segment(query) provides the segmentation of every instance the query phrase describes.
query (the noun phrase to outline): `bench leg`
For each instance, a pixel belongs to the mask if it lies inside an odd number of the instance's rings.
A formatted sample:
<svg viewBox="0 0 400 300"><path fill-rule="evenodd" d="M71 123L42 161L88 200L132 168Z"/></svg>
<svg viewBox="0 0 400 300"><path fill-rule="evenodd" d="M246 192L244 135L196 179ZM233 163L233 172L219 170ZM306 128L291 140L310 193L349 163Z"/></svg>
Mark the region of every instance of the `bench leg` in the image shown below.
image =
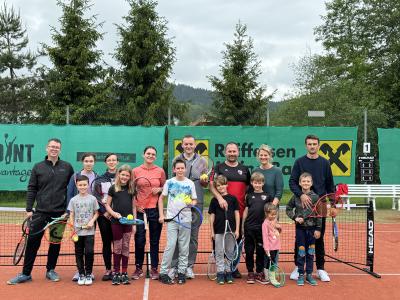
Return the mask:
<svg viewBox="0 0 400 300"><path fill-rule="evenodd" d="M346 202L347 208L346 208L349 212L350 210L350 198L346 198Z"/></svg>
<svg viewBox="0 0 400 300"><path fill-rule="evenodd" d="M369 202L372 202L373 206L373 210L376 211L376 203L375 198L371 197L370 199L369 197Z"/></svg>
<svg viewBox="0 0 400 300"><path fill-rule="evenodd" d="M392 210L395 210L396 208L396 201L397 201L399 200L394 197L392 203Z"/></svg>
<svg viewBox="0 0 400 300"><path fill-rule="evenodd" d="M397 198L397 203L398 211L400 211L400 198Z"/></svg>

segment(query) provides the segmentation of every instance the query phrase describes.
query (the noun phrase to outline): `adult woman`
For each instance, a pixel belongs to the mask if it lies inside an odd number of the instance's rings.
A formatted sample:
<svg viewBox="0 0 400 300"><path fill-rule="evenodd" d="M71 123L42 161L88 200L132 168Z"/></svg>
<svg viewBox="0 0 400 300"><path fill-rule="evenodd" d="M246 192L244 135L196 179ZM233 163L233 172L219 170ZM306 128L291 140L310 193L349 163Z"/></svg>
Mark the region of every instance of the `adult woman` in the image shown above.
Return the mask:
<svg viewBox="0 0 400 300"><path fill-rule="evenodd" d="M147 215L148 226L150 233L150 246L151 268L150 275L152 279L156 280L160 276L157 270L159 259L159 243L162 226L158 221L159 219L159 214L157 206L158 197L166 180L166 176L164 170L154 164L157 152L153 146L147 146L143 152L143 164L133 169L132 174L132 179L140 189L140 185L147 185L148 181L144 180L140 180L140 177L148 178L151 184L152 193L144 199L140 197L140 194L136 195L135 201L136 199L137 218L144 220L144 215ZM145 225L138 225L136 229L135 240L135 261L136 269L132 275L132 279L138 279L143 276L143 272L142 268L144 260L144 253L146 241L146 236Z"/></svg>
<svg viewBox="0 0 400 300"><path fill-rule="evenodd" d="M111 224L110 219L111 217L104 207L107 201L108 191L111 186L114 182L115 175L117 168L118 163L118 159L117 155L113 153L108 153L105 158L105 163L107 167L106 172L102 175L96 178L93 185L93 195L97 198L100 207L99 212L100 214L97 220L97 223L100 230L103 246L102 250L103 258L106 270L102 278L103 281L111 280L112 278L111 262L112 252L111 246L113 238Z"/></svg>
<svg viewBox="0 0 400 300"><path fill-rule="evenodd" d="M260 166L254 169L253 172L259 172L263 174L265 178L265 183L263 187L264 192L265 192L273 199L272 203L276 206L278 205L283 194L283 189L284 185L283 180L283 175L281 169L277 167L272 164L272 149L268 145L262 144L259 148L257 154L257 158L260 162Z"/></svg>

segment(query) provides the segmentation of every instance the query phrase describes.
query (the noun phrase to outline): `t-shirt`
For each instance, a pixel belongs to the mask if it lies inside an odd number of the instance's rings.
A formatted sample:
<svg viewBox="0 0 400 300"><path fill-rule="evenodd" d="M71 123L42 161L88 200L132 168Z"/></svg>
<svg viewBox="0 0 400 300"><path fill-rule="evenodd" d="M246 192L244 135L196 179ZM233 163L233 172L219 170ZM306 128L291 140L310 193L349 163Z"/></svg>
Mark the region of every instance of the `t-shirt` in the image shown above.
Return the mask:
<svg viewBox="0 0 400 300"><path fill-rule="evenodd" d="M87 224L93 217L95 213L99 208L97 200L93 195L87 194L86 196L82 196L78 194L71 199L68 206L68 210L74 213L74 221L73 219L75 230L79 236L95 235L95 228L93 227L89 229L81 229L79 228Z"/></svg>
<svg viewBox="0 0 400 300"><path fill-rule="evenodd" d="M216 198L212 198L210 204L208 213L215 215L214 223L213 225L215 234L223 234L225 231L225 210L221 208ZM234 232L236 229L235 211L239 211L239 207L237 199L233 196L228 194L223 196L222 197L228 202L227 218L232 231Z"/></svg>
<svg viewBox="0 0 400 300"><path fill-rule="evenodd" d="M248 207L248 212L247 217L245 221L245 227L250 228L256 228L261 229L261 226L265 218L264 205L273 199L269 199L269 196L264 192L258 193L254 192L246 195L246 207Z"/></svg>
<svg viewBox="0 0 400 300"><path fill-rule="evenodd" d="M240 215L242 217L245 206L245 196L247 187L250 183L250 170L245 166L241 164L235 167L228 166L225 162L219 164L215 166L214 176L223 175L227 178L228 182L227 193L236 197L239 203L239 209Z"/></svg>
<svg viewBox="0 0 400 300"><path fill-rule="evenodd" d="M272 199L277 198L280 200L282 198L284 186L283 175L281 169L275 166L273 166L269 169L262 169L259 167L255 168L252 173L257 172L258 172L264 175L265 181L264 185L263 186L263 191L267 193ZM249 192L252 192L254 190L252 186L250 184L249 188Z"/></svg>
<svg viewBox="0 0 400 300"><path fill-rule="evenodd" d="M121 191L117 192L115 190L115 185L113 185L109 188L108 193L108 195L112 197L112 201L111 206L114 211L120 213L122 217L127 217L127 215L132 214L133 214L133 206L132 201L133 195L129 193L128 186L126 185L121 187ZM113 224L120 222L112 217L111 221Z"/></svg>
<svg viewBox="0 0 400 300"><path fill-rule="evenodd" d="M185 177L184 180L178 180L174 177L167 180L163 187L162 196L168 196L167 211L167 218L172 218L177 215L179 211L188 205L185 202L185 196L189 196L193 200L197 199L195 187L192 181ZM186 210L188 211L183 211L180 215L180 222L191 222L191 210Z"/></svg>

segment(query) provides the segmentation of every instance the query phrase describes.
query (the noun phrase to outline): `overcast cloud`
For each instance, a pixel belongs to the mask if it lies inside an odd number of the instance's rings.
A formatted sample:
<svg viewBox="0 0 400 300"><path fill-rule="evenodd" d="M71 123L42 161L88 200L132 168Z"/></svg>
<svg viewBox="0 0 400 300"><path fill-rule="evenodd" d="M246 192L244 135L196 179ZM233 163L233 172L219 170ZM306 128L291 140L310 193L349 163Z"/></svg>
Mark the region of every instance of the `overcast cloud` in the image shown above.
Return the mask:
<svg viewBox="0 0 400 300"><path fill-rule="evenodd" d="M313 31L314 27L322 23L321 17L324 13L325 3L320 0L238 0L234 1L220 0L159 0L157 11L160 16L165 17L168 22L169 36L173 38L173 43L176 48L176 62L173 69L172 80L176 83L182 83L197 87L212 89L207 79L208 75L219 75L219 66L222 61L222 52L225 48L224 43L232 43L235 26L239 20L247 26L249 36L253 38L256 53L262 62L262 75L259 82L267 86L268 94L277 89L274 101L280 100L285 93L289 92L294 80L292 66L298 59L309 51L320 54L322 47L314 41ZM29 46L33 51L43 42L51 45L51 26L58 28L58 19L61 15L61 10L56 4L56 0L6 0L8 6L12 5L19 10L23 21L26 25L30 42ZM103 28L104 38L98 45L105 55L104 59L108 64L117 65L110 54L114 51L118 39L115 24L123 22L122 17L127 14L129 7L126 1L120 0L95 0L89 14L98 16L98 22L104 22Z"/></svg>

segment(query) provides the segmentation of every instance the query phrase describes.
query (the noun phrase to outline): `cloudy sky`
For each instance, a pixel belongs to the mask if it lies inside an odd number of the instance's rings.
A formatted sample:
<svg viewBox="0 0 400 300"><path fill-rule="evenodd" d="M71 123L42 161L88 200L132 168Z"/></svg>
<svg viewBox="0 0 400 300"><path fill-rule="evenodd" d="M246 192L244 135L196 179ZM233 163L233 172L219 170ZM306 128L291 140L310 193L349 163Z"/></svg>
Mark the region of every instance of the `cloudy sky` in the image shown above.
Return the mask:
<svg viewBox="0 0 400 300"><path fill-rule="evenodd" d="M222 61L222 52L225 48L224 43L232 43L235 26L239 20L248 26L248 35L253 38L255 51L262 62L262 75L259 81L266 86L269 93L277 89L277 93L273 101L280 101L284 94L289 93L294 79L292 65L297 62L299 58L307 53L321 53L322 47L314 41L313 31L314 27L322 23L321 17L324 13L325 1L319 0L208 0L158 0L157 12L168 21L169 37L173 38L177 60L174 66L172 80L176 83L182 83L197 87L211 89L210 84L207 79L208 75L218 75L220 65ZM41 42L51 44L50 32L50 26L59 27L58 19L61 15L61 10L56 4L56 0L7 0L6 3L20 10L21 17L27 28L31 49L36 49ZM118 38L114 24L123 22L122 17L127 14L129 7L125 0L92 0L93 5L89 14L97 15L99 23L104 21L103 29L104 39L98 45L105 55L104 59L107 63L112 65L116 64L110 55L115 49Z"/></svg>

